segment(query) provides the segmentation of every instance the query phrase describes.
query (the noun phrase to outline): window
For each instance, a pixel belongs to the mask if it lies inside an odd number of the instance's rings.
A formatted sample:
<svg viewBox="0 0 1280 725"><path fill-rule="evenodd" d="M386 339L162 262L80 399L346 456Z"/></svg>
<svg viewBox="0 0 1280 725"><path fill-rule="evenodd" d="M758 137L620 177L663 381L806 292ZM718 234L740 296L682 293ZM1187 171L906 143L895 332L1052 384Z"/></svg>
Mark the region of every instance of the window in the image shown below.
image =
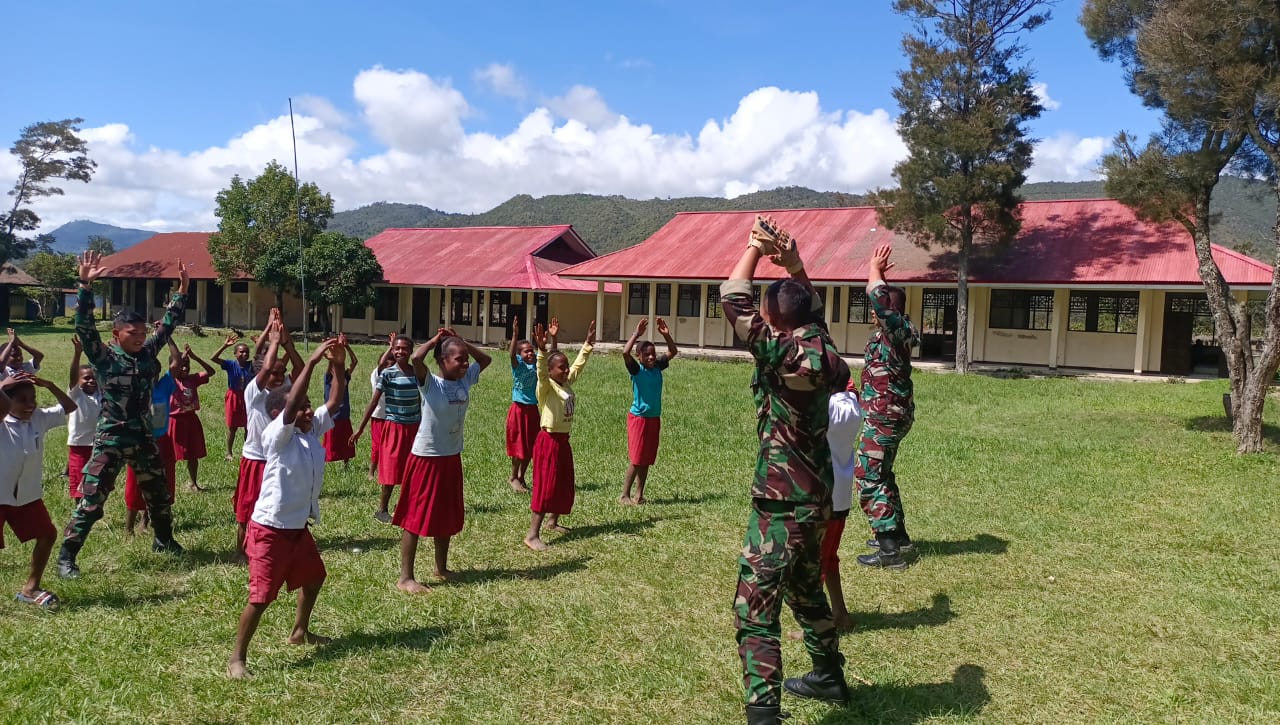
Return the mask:
<svg viewBox="0 0 1280 725"><path fill-rule="evenodd" d="M832 288L831 313L831 321L834 323L839 323L841 319L840 310L841 304L841 288L837 287Z"/></svg>
<svg viewBox="0 0 1280 725"><path fill-rule="evenodd" d="M390 321L394 322L399 320L399 288L389 287L375 287L374 319L378 321Z"/></svg>
<svg viewBox="0 0 1280 725"><path fill-rule="evenodd" d="M671 284L657 284L656 305L655 314L659 316L670 316L671 306Z"/></svg>
<svg viewBox="0 0 1280 725"><path fill-rule="evenodd" d="M1049 291L1009 290L992 290L989 314L989 327L995 329L1049 330L1053 311L1053 293Z"/></svg>
<svg viewBox="0 0 1280 725"><path fill-rule="evenodd" d="M132 287L131 300L132 306L137 310L141 310L147 303L147 284L145 280L135 280Z"/></svg>
<svg viewBox="0 0 1280 725"><path fill-rule="evenodd" d="M168 304L171 291L176 291L176 284L170 280L155 280L153 285L154 289L154 296L152 302L155 307L164 307Z"/></svg>
<svg viewBox="0 0 1280 725"><path fill-rule="evenodd" d="M924 289L920 331L925 334L954 334L956 325L957 291L944 289Z"/></svg>
<svg viewBox="0 0 1280 725"><path fill-rule="evenodd" d="M472 325L473 290L467 289L450 289L450 316L446 324L455 325Z"/></svg>
<svg viewBox="0 0 1280 725"><path fill-rule="evenodd" d="M198 309L199 305L198 291L199 287L199 283L195 280L189 280L185 303L186 309ZM167 294L163 304L168 304ZM176 284L172 289L174 291L178 290Z"/></svg>
<svg viewBox="0 0 1280 725"><path fill-rule="evenodd" d="M697 317L700 313L700 297L701 289L699 285L683 285L678 285L677 316L682 317Z"/></svg>
<svg viewBox="0 0 1280 725"><path fill-rule="evenodd" d="M1135 334L1137 330L1138 318L1139 297L1137 293L1089 293L1072 291L1070 296L1068 330L1076 331Z"/></svg>
<svg viewBox="0 0 1280 725"><path fill-rule="evenodd" d="M706 317L714 319L722 318L723 314L722 308L720 302L720 292L718 286L709 286L707 293L707 302Z"/></svg>
<svg viewBox="0 0 1280 725"><path fill-rule="evenodd" d="M628 314L633 315L647 315L649 310L649 284L629 284L629 293Z"/></svg>
<svg viewBox="0 0 1280 725"><path fill-rule="evenodd" d="M497 325L506 326L510 324L511 293L506 291L494 291L490 293L489 314L489 325Z"/></svg>
<svg viewBox="0 0 1280 725"><path fill-rule="evenodd" d="M1210 345L1216 344L1216 328L1206 295L1169 294L1167 298L1167 308L1169 312L1190 314L1192 318L1192 341Z"/></svg>
<svg viewBox="0 0 1280 725"><path fill-rule="evenodd" d="M124 293L122 280L116 279L110 281L111 289L110 293L111 303L114 306L123 306L123 297Z"/></svg>
<svg viewBox="0 0 1280 725"><path fill-rule="evenodd" d="M230 285L230 293L245 294L249 292L249 285L248 281L242 280L233 280Z"/></svg>
<svg viewBox="0 0 1280 725"><path fill-rule="evenodd" d="M864 288L850 288L848 294L848 322L854 324L874 324L874 312L870 304L869 298Z"/></svg>

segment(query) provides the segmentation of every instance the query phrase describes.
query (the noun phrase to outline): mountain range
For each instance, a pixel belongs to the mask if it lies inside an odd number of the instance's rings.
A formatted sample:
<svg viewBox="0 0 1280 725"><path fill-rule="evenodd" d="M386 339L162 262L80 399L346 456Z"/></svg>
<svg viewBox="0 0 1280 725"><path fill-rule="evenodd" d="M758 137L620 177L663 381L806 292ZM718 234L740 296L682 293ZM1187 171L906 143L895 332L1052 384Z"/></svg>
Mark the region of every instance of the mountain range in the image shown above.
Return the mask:
<svg viewBox="0 0 1280 725"><path fill-rule="evenodd" d="M125 228L87 220L75 220L62 225L48 233L57 240L52 246L58 252L78 254L86 250L89 237L100 236L111 239L117 251L128 247L154 235L155 231Z"/></svg>

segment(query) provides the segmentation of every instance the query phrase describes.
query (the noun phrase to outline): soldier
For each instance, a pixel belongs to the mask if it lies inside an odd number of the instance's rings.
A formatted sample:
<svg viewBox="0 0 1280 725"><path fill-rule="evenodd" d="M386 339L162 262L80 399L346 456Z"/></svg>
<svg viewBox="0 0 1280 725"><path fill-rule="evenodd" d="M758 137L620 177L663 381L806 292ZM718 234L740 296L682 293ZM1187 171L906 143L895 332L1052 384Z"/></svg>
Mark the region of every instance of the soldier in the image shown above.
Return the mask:
<svg viewBox="0 0 1280 725"><path fill-rule="evenodd" d="M753 233L751 243L720 290L724 316L748 345L756 362L752 386L758 413L759 451L751 493L752 503L739 570L735 608L739 653L743 661L747 722L751 725L780 723L781 685L797 696L839 703L847 701L849 694L831 610L821 584L820 555L823 533L832 512L833 472L827 436L829 396L846 388L850 375L824 325L820 298L814 293L794 244L785 238L780 250L770 238ZM786 601L801 626L806 647L814 663L813 672L781 683L780 620L781 602ZM757 263L763 254L787 269L791 277L769 285L760 311L752 304L751 285Z"/></svg>
<svg viewBox="0 0 1280 725"><path fill-rule="evenodd" d="M911 351L919 339L917 330L905 313L905 290L886 284L884 274L891 266L891 245L880 245L873 253L870 264L867 292L876 316L877 328L865 348L861 387L861 404L865 414L857 451L855 468L860 504L869 521L874 537L866 543L878 551L856 557L860 565L901 569L907 566L902 554L912 548L893 468L900 443L912 426L914 415Z"/></svg>
<svg viewBox="0 0 1280 725"><path fill-rule="evenodd" d="M104 503L114 487L117 474L126 462L133 466L147 505L154 534L153 551L181 554L184 549L173 539L171 506L159 453L151 428L153 382L161 369L159 354L164 350L177 320L184 316L188 274L185 265L178 259L179 284L155 333L149 336L146 321L139 313L125 311L115 316L111 345L103 344L95 326L92 283L106 272L100 253L89 251L80 257L78 305L75 317L76 332L88 361L93 366L102 392L102 410L93 441L93 449L81 483L81 496L66 528L57 563L60 577L76 578L81 573L75 561L94 523L102 517Z"/></svg>

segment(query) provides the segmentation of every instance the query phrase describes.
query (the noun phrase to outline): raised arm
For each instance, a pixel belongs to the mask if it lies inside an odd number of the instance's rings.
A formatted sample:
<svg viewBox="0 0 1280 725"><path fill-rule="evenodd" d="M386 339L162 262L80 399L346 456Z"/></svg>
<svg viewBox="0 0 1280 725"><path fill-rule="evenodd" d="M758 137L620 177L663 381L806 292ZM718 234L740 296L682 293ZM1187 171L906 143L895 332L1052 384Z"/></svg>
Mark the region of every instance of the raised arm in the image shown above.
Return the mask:
<svg viewBox="0 0 1280 725"><path fill-rule="evenodd" d="M635 345L647 329L648 322L646 318L641 318L637 325L635 330L628 340L623 350L624 364L630 374L635 376L639 371L639 365L634 358L632 353Z"/></svg>
<svg viewBox="0 0 1280 725"><path fill-rule="evenodd" d="M331 338L318 345L309 359L305 362L288 395L283 413L283 422L287 425L292 425L296 418L297 413L306 406L309 385L313 370L330 352L338 343L338 338ZM336 379L330 389L337 389L338 385Z"/></svg>
<svg viewBox="0 0 1280 725"><path fill-rule="evenodd" d="M11 409L11 400L7 394L6 389L6 384L9 378L6 378L0 381L0 419L8 415Z"/></svg>
<svg viewBox="0 0 1280 725"><path fill-rule="evenodd" d="M885 277L885 272L894 266L889 260L892 252L891 246L886 244L875 249L869 263L867 293L873 310L886 331L895 332L907 327L907 323L903 314L891 306L889 289Z"/></svg>
<svg viewBox="0 0 1280 725"><path fill-rule="evenodd" d="M512 323L509 350L510 367L514 370L518 364L518 352L516 348L516 343L519 339L519 320L518 316L513 316Z"/></svg>
<svg viewBox="0 0 1280 725"><path fill-rule="evenodd" d="M344 342L345 353L349 360L348 364L346 366L346 372L348 377L352 376L358 365L358 360L354 349L355 348L346 343L345 335L339 335Z"/></svg>
<svg viewBox="0 0 1280 725"><path fill-rule="evenodd" d="M82 346L78 337L74 336L71 339L73 347L73 356L70 363L68 389L74 388L79 385L80 373L80 362L82 354Z"/></svg>
<svg viewBox="0 0 1280 725"><path fill-rule="evenodd" d="M29 354L31 359L30 361L34 369L39 369L44 358L44 353L23 341L19 339L15 338L15 343Z"/></svg>
<svg viewBox="0 0 1280 725"><path fill-rule="evenodd" d="M100 338L94 318L94 299L91 284L107 271L101 264L102 253L87 251L79 259L77 305L75 316L75 332L82 344L84 353L91 364L97 366L107 358L107 351Z"/></svg>
<svg viewBox="0 0 1280 725"><path fill-rule="evenodd" d="M211 365L196 354L188 344L184 348L184 354L189 360L193 360L200 364L204 369L207 375L211 377L215 374L215 370Z"/></svg>
<svg viewBox="0 0 1280 725"><path fill-rule="evenodd" d="M472 359L479 364L481 372L492 364L491 356L470 342L464 339L464 343Z"/></svg>
<svg viewBox="0 0 1280 725"><path fill-rule="evenodd" d="M445 328L439 328L437 334L414 349L410 361L413 367L415 376L420 386L425 382L429 371L425 363L425 359L428 354L439 342L443 337L452 335L452 331Z"/></svg>
<svg viewBox="0 0 1280 725"><path fill-rule="evenodd" d="M578 353L568 372L568 382L571 384L577 380L584 368L592 352L596 334L596 323L593 319L589 325L585 343Z"/></svg>
<svg viewBox="0 0 1280 725"><path fill-rule="evenodd" d="M184 263L179 259L178 264L179 281L178 290L174 293L154 334L144 345L158 356L159 350L170 341L174 329L179 320L182 319L185 311L186 295L189 283L188 271Z"/></svg>
<svg viewBox="0 0 1280 725"><path fill-rule="evenodd" d="M212 356L211 361L221 367L225 361L221 356L224 351L236 344L239 340L239 336L232 334L226 338L224 342Z"/></svg>
<svg viewBox="0 0 1280 725"><path fill-rule="evenodd" d="M17 339L16 331L11 327L6 329L7 337L5 344L0 347L0 370L2 370L2 366L6 365L10 355L12 347L16 345Z"/></svg>
<svg viewBox="0 0 1280 725"><path fill-rule="evenodd" d="M51 381L40 377L33 377L29 379L37 386L42 387L51 392L61 407L64 413L68 415L76 410L78 406L70 398L64 390Z"/></svg>
<svg viewBox="0 0 1280 725"><path fill-rule="evenodd" d="M327 410L332 413L340 408L349 385L350 373L354 366L344 369L344 357L351 349L344 334L340 334L337 339L337 344L331 348L329 367L329 373L331 380L329 396L325 404Z"/></svg>
<svg viewBox="0 0 1280 725"><path fill-rule="evenodd" d="M305 364L303 359L296 349L292 334L286 329L282 338L282 346L287 356L290 361L293 378L298 375Z"/></svg>
<svg viewBox="0 0 1280 725"><path fill-rule="evenodd" d="M669 328L665 320L661 318L657 318L656 322L658 331L663 337L667 344L667 356L668 360L674 358L678 353L678 348L675 341L672 336Z"/></svg>
<svg viewBox="0 0 1280 725"><path fill-rule="evenodd" d="M560 329L558 318L553 317L546 329L546 337L549 347L549 352L554 352L558 350L558 336Z"/></svg>
<svg viewBox="0 0 1280 725"><path fill-rule="evenodd" d="M264 337L267 341L267 347L263 362L255 378L256 383L259 389L265 390L270 371L277 357L281 338L283 334L283 327L279 320L275 320L268 325L268 330L264 333Z"/></svg>

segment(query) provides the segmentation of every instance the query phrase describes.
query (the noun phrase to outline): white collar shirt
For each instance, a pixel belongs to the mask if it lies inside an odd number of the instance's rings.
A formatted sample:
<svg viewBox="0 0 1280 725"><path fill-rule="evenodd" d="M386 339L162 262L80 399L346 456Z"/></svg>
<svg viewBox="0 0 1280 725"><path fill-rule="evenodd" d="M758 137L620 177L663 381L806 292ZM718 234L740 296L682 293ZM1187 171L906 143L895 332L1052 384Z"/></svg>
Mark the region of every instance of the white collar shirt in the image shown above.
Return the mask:
<svg viewBox="0 0 1280 725"><path fill-rule="evenodd" d="M268 424L262 436L261 445L266 457L261 490L251 518L257 524L282 529L304 529L309 519L319 523L319 497L324 474L325 458L322 436L334 427L334 421L326 405L315 410L311 430L304 434L292 424L285 425L282 413Z"/></svg>
<svg viewBox="0 0 1280 725"><path fill-rule="evenodd" d="M5 416L0 427L0 505L21 506L42 499L43 458L44 442L48 431L66 423L67 415L60 406L34 410L30 419L24 422L11 415Z"/></svg>

